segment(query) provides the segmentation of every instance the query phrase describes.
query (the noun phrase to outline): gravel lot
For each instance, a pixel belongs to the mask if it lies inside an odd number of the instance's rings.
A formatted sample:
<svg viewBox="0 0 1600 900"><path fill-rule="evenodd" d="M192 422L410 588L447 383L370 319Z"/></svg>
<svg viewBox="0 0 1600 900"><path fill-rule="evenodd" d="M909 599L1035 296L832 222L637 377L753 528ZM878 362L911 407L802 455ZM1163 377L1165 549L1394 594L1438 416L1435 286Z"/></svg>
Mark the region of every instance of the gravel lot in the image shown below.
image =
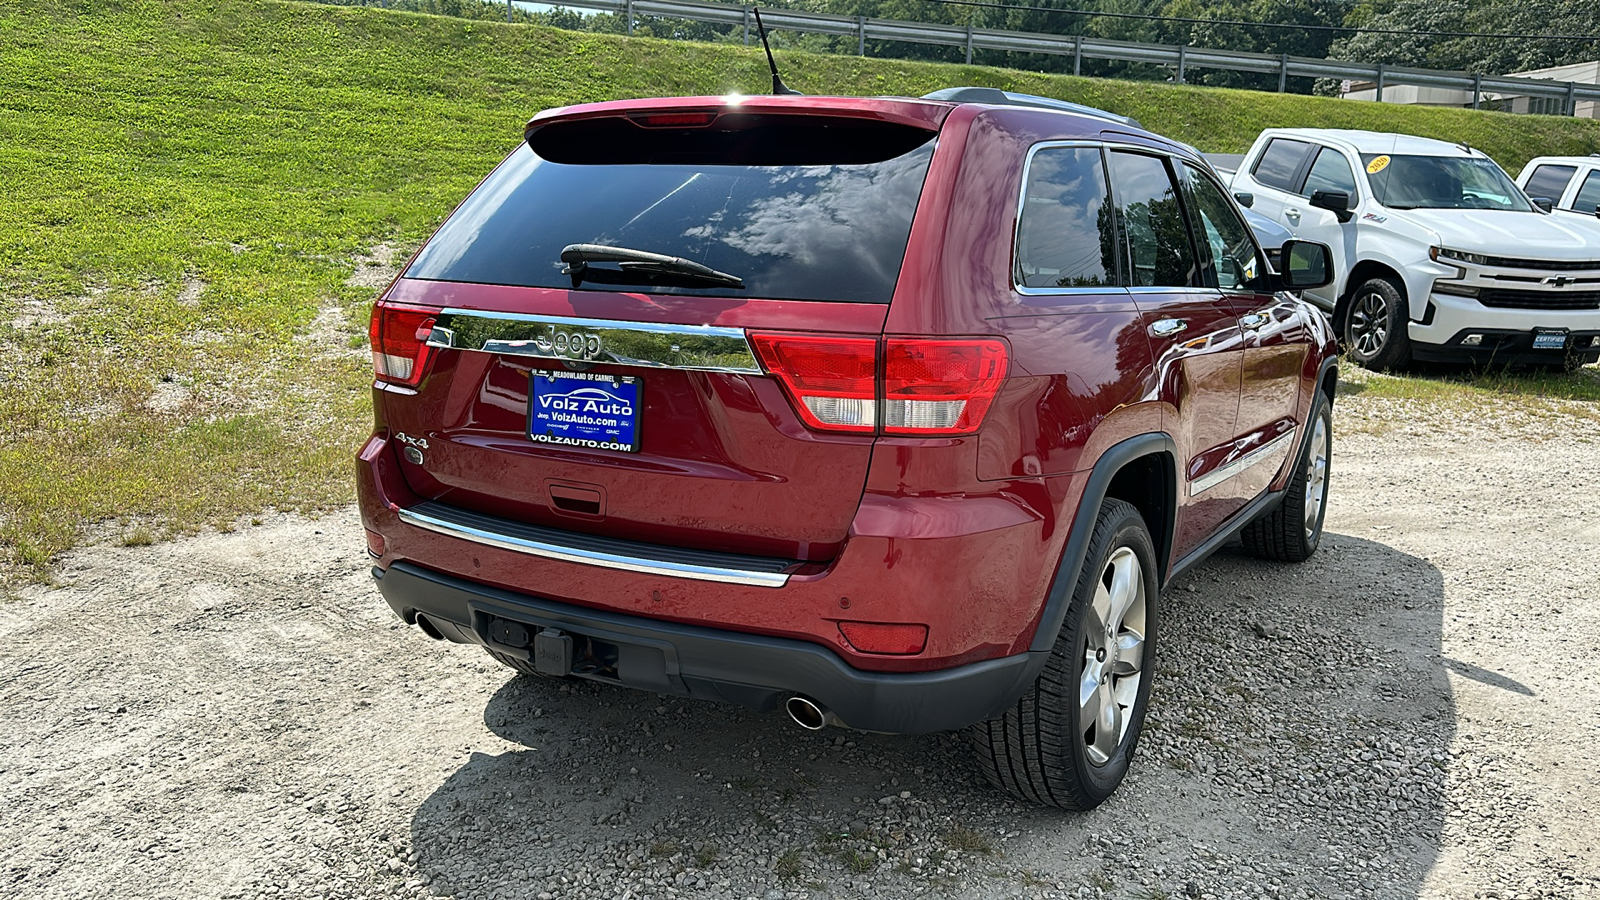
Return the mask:
<svg viewBox="0 0 1600 900"><path fill-rule="evenodd" d="M473 898L1170 897L1600 897L1600 665L1600 504L1595 418L1496 406L1413 424L1419 409L1353 396L1339 402L1328 540L1313 561L1298 567L1261 562L1224 550L1167 594L1152 718L1128 783L1098 812L1074 816L1015 804L980 784L961 737L805 733L781 717L597 686L515 678L474 649L433 643L396 623L371 586L353 510L312 521L287 517L151 547L91 547L65 560L57 583L0 602L0 847L0 894L28 898L439 897Z"/></svg>

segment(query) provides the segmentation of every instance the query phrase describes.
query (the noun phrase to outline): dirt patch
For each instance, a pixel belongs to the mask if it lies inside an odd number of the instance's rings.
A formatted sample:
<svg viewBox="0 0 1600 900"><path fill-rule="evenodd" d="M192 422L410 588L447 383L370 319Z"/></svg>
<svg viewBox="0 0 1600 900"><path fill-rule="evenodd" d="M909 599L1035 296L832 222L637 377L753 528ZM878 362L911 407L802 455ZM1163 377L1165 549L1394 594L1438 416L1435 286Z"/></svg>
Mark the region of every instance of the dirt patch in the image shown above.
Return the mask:
<svg viewBox="0 0 1600 900"><path fill-rule="evenodd" d="M98 546L68 556L54 588L32 587L0 607L0 717L9 724L0 751L4 883L18 896L598 898L1227 897L1600 897L1599 781L1600 604L1592 598L1600 525L1586 500L1600 494L1592 442L1557 425L1539 437L1459 431L1448 421L1389 434L1339 433L1326 544L1303 566L1268 564L1226 549L1167 591L1150 728L1124 789L1097 812L1071 816L1014 803L981 785L960 737L804 732L775 715L578 683L514 677L471 648L434 643L398 623L372 588L353 511L314 521L273 515L263 525L143 547ZM1364 414L1359 396L1341 400L1335 422Z"/></svg>
<svg viewBox="0 0 1600 900"><path fill-rule="evenodd" d="M405 259L396 248L387 243L379 243L371 248L368 254L356 256L354 260L355 270L345 283L350 286L375 290L382 290L390 284L398 273L398 265Z"/></svg>

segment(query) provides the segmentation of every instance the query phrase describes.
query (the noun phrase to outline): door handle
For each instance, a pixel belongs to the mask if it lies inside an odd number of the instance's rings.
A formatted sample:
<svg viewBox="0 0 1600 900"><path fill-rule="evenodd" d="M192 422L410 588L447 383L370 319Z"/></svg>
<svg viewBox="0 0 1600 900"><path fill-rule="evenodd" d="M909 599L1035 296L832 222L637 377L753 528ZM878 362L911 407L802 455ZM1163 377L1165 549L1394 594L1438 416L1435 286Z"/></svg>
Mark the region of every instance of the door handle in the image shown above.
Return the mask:
<svg viewBox="0 0 1600 900"><path fill-rule="evenodd" d="M1256 330L1267 324L1271 318L1269 314L1262 312L1254 312L1241 317L1240 322L1241 326L1246 330Z"/></svg>
<svg viewBox="0 0 1600 900"><path fill-rule="evenodd" d="M1285 216L1291 218L1297 219L1301 217L1301 211L1296 208L1287 208L1285 211Z"/></svg>
<svg viewBox="0 0 1600 900"><path fill-rule="evenodd" d="M1151 334L1160 337L1165 337L1175 335L1187 329L1188 325L1185 320L1173 318L1166 318L1155 321L1149 328Z"/></svg>

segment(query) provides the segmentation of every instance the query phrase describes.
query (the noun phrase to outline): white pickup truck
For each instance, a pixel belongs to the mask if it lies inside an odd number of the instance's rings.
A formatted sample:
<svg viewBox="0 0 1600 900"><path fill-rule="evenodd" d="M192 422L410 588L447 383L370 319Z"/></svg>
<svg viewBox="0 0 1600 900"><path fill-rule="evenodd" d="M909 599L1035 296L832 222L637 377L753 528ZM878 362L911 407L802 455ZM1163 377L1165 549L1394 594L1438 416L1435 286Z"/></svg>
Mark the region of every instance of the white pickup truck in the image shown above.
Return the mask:
<svg viewBox="0 0 1600 900"><path fill-rule="evenodd" d="M1326 129L1268 129L1259 136L1230 179L1238 202L1287 227L1297 237L1330 245L1336 272L1334 283L1310 294L1330 308L1343 345L1357 363L1374 369L1401 368L1413 359L1463 361L1486 365L1575 366L1600 360L1600 221L1553 215L1535 205L1487 155L1462 145L1398 134Z"/></svg>

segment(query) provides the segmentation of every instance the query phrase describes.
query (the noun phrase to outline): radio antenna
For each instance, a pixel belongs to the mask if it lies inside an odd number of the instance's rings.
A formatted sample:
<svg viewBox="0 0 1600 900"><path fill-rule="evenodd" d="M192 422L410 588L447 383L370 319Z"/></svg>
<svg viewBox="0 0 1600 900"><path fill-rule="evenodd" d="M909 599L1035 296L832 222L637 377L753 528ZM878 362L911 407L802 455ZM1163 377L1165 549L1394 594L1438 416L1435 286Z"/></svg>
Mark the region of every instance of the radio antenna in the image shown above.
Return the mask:
<svg viewBox="0 0 1600 900"><path fill-rule="evenodd" d="M779 75L759 12L759 8L753 8L759 35L768 60L772 79L772 95L800 95L800 92L791 89L784 85Z"/></svg>

